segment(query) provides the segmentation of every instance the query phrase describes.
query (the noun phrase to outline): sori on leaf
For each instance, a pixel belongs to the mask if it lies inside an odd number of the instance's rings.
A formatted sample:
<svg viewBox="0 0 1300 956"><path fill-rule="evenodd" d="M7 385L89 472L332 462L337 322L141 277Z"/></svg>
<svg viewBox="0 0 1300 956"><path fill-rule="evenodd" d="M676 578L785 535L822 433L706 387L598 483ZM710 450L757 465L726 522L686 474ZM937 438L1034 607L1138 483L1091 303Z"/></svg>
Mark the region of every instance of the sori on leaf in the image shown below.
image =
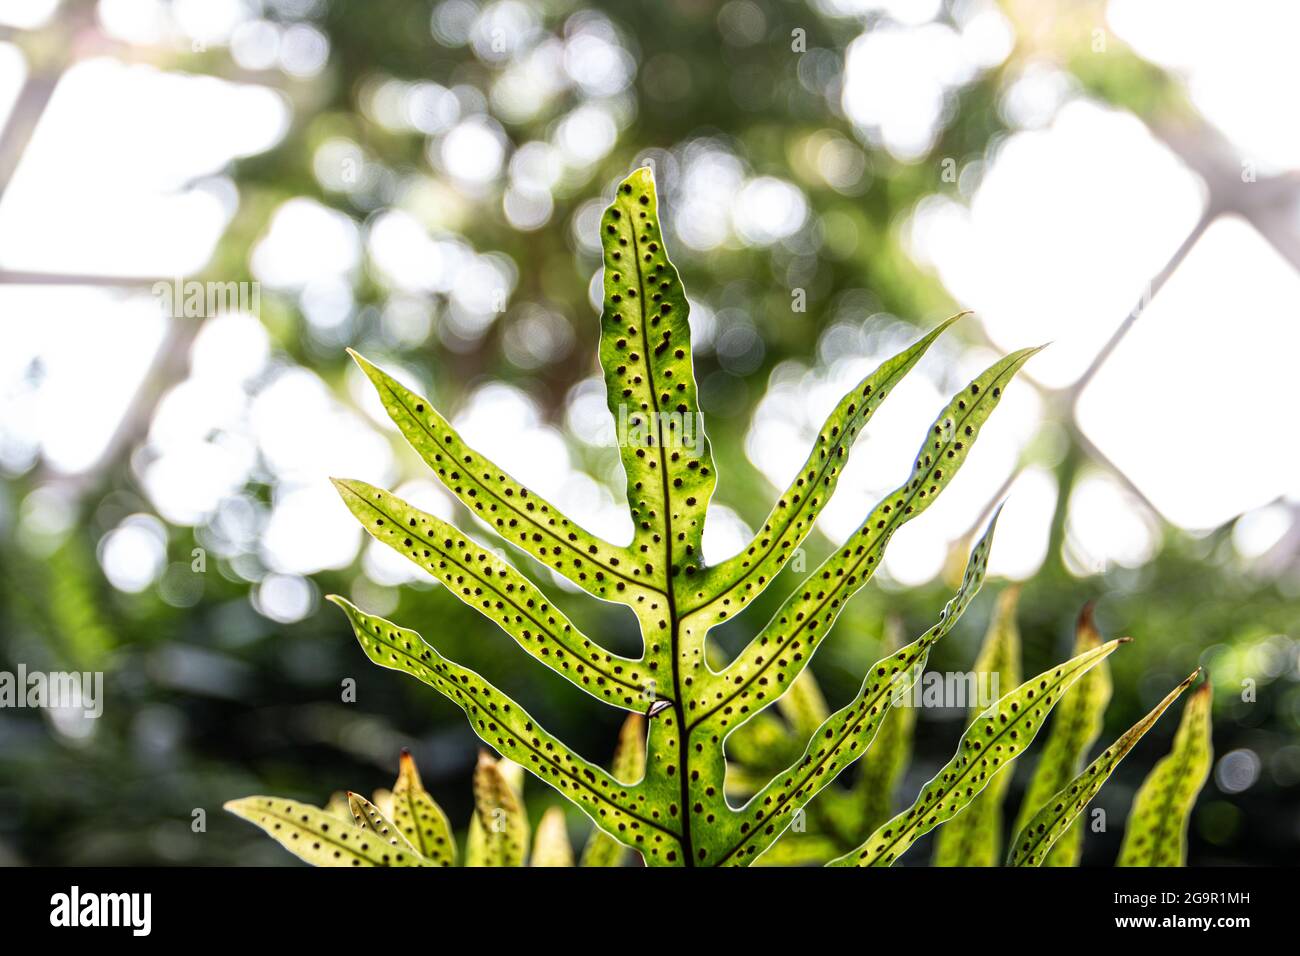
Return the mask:
<svg viewBox="0 0 1300 956"><path fill-rule="evenodd" d="M960 586L928 631L890 650L869 669L855 697L830 714L807 668L848 600L871 580L894 533L928 508L958 475L1016 374L1039 349L1025 348L997 360L953 396L927 429L908 474L790 594L733 659L721 659L707 639L711 629L739 614L778 577L830 499L856 439L894 390L957 316L938 325L860 380L829 413L806 458L747 547L713 566L704 562L701 539L718 472L697 402L686 292L666 250L653 175L642 167L621 182L600 221L604 284L599 351L610 413L637 439L619 442L633 532L629 542L603 541L467 444L434 405L361 356L353 354L400 433L451 493L524 563L517 565L458 528L384 490L355 479L334 480L342 500L371 535L418 565L507 634L526 654L606 705L646 717L619 750L644 755L606 770L582 757L484 677L446 657L421 635L334 596L370 660L421 681L462 709L476 734L497 753L553 787L587 815L602 839L581 854L593 864L634 849L649 866L747 865L762 859L839 775L884 739L892 755L864 776L892 787L908 727L893 704L925 668L931 649L949 633L984 583L997 515L973 544ZM1032 742L1051 711L1122 643L1113 641L1077 650L1073 657L1020 685L972 720L955 756L906 812L846 829L856 845L834 861L846 865L892 864L925 832L978 806L970 821L994 818L1002 784L979 797ZM259 797L229 804L313 863L427 865L435 849L375 803L349 798L352 823L293 802ZM617 654L580 630L533 582L530 560L596 598L630 607L639 624L643 648L635 658ZM730 801L724 747L770 718L774 703L806 742L783 765L747 781L748 800ZM482 760L475 774L475 799L495 804L494 831L481 806L469 830L467 856L494 866L522 863L527 834L500 781ZM1033 863L1070 829L1076 798L1047 820L1030 819ZM546 840L533 859L567 860L554 818L537 829ZM1108 768L1128 750L1116 744Z"/></svg>

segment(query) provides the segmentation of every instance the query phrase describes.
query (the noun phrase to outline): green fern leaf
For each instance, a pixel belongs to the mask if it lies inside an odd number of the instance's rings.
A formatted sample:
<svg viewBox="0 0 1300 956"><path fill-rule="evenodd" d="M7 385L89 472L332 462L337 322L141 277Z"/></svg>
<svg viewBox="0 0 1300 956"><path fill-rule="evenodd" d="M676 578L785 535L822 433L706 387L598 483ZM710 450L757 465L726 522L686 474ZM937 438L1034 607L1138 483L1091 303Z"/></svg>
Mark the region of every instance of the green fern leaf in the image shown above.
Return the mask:
<svg viewBox="0 0 1300 956"><path fill-rule="evenodd" d="M403 671L437 690L464 710L477 735L503 755L517 762L579 805L600 827L624 843L638 849L649 843L651 853L672 852L677 843L677 833L645 812L635 793L636 788L620 783L601 768L585 760L542 728L525 710L477 674L439 655L419 634L372 615L367 615L339 596L328 597L348 614L358 639L370 659L381 666Z"/></svg>
<svg viewBox="0 0 1300 956"><path fill-rule="evenodd" d="M552 806L545 811L534 834L534 842L529 864L533 867L572 867L574 863L573 852L568 836L564 812L560 807Z"/></svg>
<svg viewBox="0 0 1300 956"><path fill-rule="evenodd" d="M847 541L804 581L735 660L719 674L698 674L706 706L690 718L690 729L724 734L779 697L805 666L833 624L845 602L871 579L890 538L897 529L927 508L960 470L982 426L998 403L1008 382L1038 349L1024 349L997 362L955 396L933 424L917 456L909 479L878 505Z"/></svg>
<svg viewBox="0 0 1300 956"><path fill-rule="evenodd" d="M747 602L761 593L812 529L820 510L833 494L853 444L884 399L925 354L937 338L965 312L943 322L908 348L887 360L846 394L824 423L806 462L772 509L758 534L746 548L725 562L704 571L692 600L680 612L686 627L693 628L698 620L716 621L738 612Z"/></svg>
<svg viewBox="0 0 1300 956"><path fill-rule="evenodd" d="M376 539L398 551L446 585L455 595L501 627L528 653L587 692L613 705L643 711L654 698L646 699L649 677L638 661L612 654L588 639L521 573L447 523L412 506L390 494L361 481L335 479L334 484L349 509Z"/></svg>
<svg viewBox="0 0 1300 956"><path fill-rule="evenodd" d="M449 821L441 808L425 790L414 762L409 752L404 750L401 756L399 775L392 791L393 805L392 820L417 851L434 865L447 867L454 866L456 861L456 846Z"/></svg>
<svg viewBox="0 0 1300 956"><path fill-rule="evenodd" d="M1188 699L1174 741L1172 751L1157 764L1137 792L1129 818L1117 865L1175 867L1185 865L1187 832L1193 805L1208 776L1212 760L1211 719L1212 689L1208 679Z"/></svg>
<svg viewBox="0 0 1300 956"><path fill-rule="evenodd" d="M1108 662L1102 662L1080 678L1056 708L1046 742L1022 802L1013 833L1023 830L1035 813L1072 780L1083 766L1089 750L1101 732L1106 708L1111 696L1112 688ZM1042 865L1072 867L1077 865L1082 853L1084 821L1081 815L1055 842ZM1091 605L1086 605L1078 617L1073 654L1079 655L1102 645L1103 640L1094 623Z"/></svg>
<svg viewBox="0 0 1300 956"><path fill-rule="evenodd" d="M834 866L888 866L897 860L918 838L963 811L996 774L1012 763L1030 744L1055 704L1076 680L1129 639L1118 639L1070 660L1029 680L987 709L966 731L953 758L924 788L912 807L883 824L862 846L828 864Z"/></svg>
<svg viewBox="0 0 1300 956"><path fill-rule="evenodd" d="M518 867L523 865L528 843L528 824L516 792L491 756L481 751L474 773L473 784L475 811L471 835L473 854L467 852L467 865L491 867Z"/></svg>
<svg viewBox="0 0 1300 956"><path fill-rule="evenodd" d="M413 392L355 352L349 352L376 388L386 411L406 439L452 493L505 540L595 596L615 600L626 599L619 593L628 585L636 596L642 593L628 550L610 545L568 519L551 504L511 478L495 464L470 448L426 399Z"/></svg>
<svg viewBox="0 0 1300 956"><path fill-rule="evenodd" d="M778 839L806 804L870 746L884 713L901 701L906 705L906 694L924 668L931 647L949 632L982 585L997 518L996 513L988 529L972 550L961 588L945 607L938 622L921 637L899 651L877 662L870 670L855 700L828 718L812 736L802 757L752 798L737 814L731 827L720 834L717 864L746 865Z"/></svg>
<svg viewBox="0 0 1300 956"><path fill-rule="evenodd" d="M372 802L358 794L349 792L348 797L350 812L357 827L372 834L376 839L389 844L397 852L413 855L420 859L419 865L431 865L409 840L397 825Z"/></svg>
<svg viewBox="0 0 1300 956"><path fill-rule="evenodd" d="M637 616L644 644L639 659L614 657L575 631L519 573L458 532L377 489L354 482L339 483L346 501L371 532L419 563L506 630L533 655L606 702L647 714L644 771L634 784L619 779L573 753L482 677L444 658L417 635L333 598L348 614L365 652L376 663L411 674L462 707L479 737L574 801L610 838L639 851L650 866L747 862L757 857L824 784L820 778L777 800L782 809L755 829L759 803L735 809L725 796L725 739L794 685L846 601L871 577L896 529L926 508L956 474L1006 385L1035 350L1020 351L996 363L951 401L928 436L907 482L876 508L851 540L816 571L734 661L716 671L707 661L707 631L748 603L782 565L789 543L802 540L832 489L854 437L868 416L947 324L881 366L831 416L802 473L745 556L711 571L701 561L702 526L717 477L697 406L685 290L665 252L652 175L642 168L621 182L601 222L605 282L600 347L610 409L616 419L633 526L633 541L624 548L598 540L467 446L428 402L356 355L398 428L454 495L503 539L597 597L628 604ZM809 675L784 707L789 721L807 728L818 722L838 735L826 781L863 752L889 705L885 681L868 679L873 704L855 704L828 719ZM937 627L910 647L914 664L947 629L979 585L969 578ZM471 825L471 859L487 856L486 818ZM773 781L753 799L766 801L780 781Z"/></svg>
<svg viewBox="0 0 1300 956"><path fill-rule="evenodd" d="M357 826L351 819L343 820L331 813L306 804L277 797L252 796L224 803L226 810L255 824L292 853L304 861L317 866L404 867L429 865L417 853L392 845L369 830Z"/></svg>
<svg viewBox="0 0 1300 956"><path fill-rule="evenodd" d="M634 529L632 549L640 558L642 578L657 590L676 590L682 575L691 575L702 568L701 540L706 510L716 479L711 451L698 409L690 344L689 307L683 285L664 248L656 190L650 169L641 167L621 183L600 222L604 256L604 307L601 319L600 360L605 373L609 409L616 419Z"/></svg>
<svg viewBox="0 0 1300 956"><path fill-rule="evenodd" d="M1195 680L1200 672L1199 668L1173 690L1149 713L1111 745L1079 775L1040 808L1016 837L1008 861L1009 866L1039 866L1046 856L1052 844L1083 811L1121 761L1167 709Z"/></svg>
<svg viewBox="0 0 1300 956"><path fill-rule="evenodd" d="M1001 828L1002 805L1011 777L1011 773L998 773L965 810L941 829L936 839L934 866L996 866L1001 858ZM1017 686L1021 683L1020 640L1015 616L1019 595L1019 586L1009 586L1000 595L981 650L973 669L975 675L989 675L997 681L991 686L1003 688ZM971 721L977 720L984 708L976 706L971 715Z"/></svg>

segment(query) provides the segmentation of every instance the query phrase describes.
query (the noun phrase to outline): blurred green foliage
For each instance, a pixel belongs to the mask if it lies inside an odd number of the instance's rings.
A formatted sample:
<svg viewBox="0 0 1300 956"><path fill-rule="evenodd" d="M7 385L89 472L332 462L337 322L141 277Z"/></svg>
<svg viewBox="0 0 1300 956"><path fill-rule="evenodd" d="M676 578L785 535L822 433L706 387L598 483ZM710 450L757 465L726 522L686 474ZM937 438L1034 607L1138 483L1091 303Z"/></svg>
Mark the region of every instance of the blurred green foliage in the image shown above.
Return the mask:
<svg viewBox="0 0 1300 956"><path fill-rule="evenodd" d="M468 819L476 743L456 708L366 663L340 614L318 609L296 624L279 625L253 610L250 583L225 560L211 556L198 593L169 603L158 584L138 595L120 593L105 581L95 553L100 540L126 514L151 509L131 470L129 446L75 485L70 530L45 536L22 533L20 515L29 493L55 479L38 468L5 478L0 500L0 669L103 669L108 703L88 738L39 711L0 710L0 862L43 864L285 863L288 855L218 809L225 799L268 791L320 805L320 781L352 781L362 791L386 784L400 747L411 747L428 788L454 821ZM473 249L504 252L519 268L509 308L478 341L452 349L437 336L400 352L401 361L433 385L431 399L449 409L483 381L512 381L540 398L558 423L569 388L593 373L597 322L586 291L597 258L574 247L572 216L638 161L651 157L670 191L672 150L705 135L723 143L755 173L780 176L801 187L820 226L821 246L803 251L738 245L674 257L692 294L751 322L761 339L761 361L739 375L714 353L696 355L702 403L721 470L720 499L753 526L762 521L774 491L744 456L744 431L771 371L788 358L809 360L830 323L887 312L926 327L955 308L940 284L907 258L897 225L923 196L962 188L940 178L935 157L980 160L1007 132L996 103L1026 50L954 92L930 160L907 164L867 145L861 189L837 190L820 177L807 152L816 137L859 138L828 95L861 22L827 17L804 3L756 0L766 27L760 40L741 44L724 35L717 2L681 0L660 4L550 1L539 4L545 29L559 35L574 14L593 10L606 18L639 65L625 104L635 117L608 154L583 175L558 185L549 223L530 233L513 229L496 201L474 205L455 225ZM1258 780L1241 793L1223 792L1212 776L1191 823L1190 864L1292 862L1300 848L1300 634L1295 570L1268 576L1240 562L1227 527L1200 538L1166 528L1150 563L1079 578L1064 568L1059 520L1048 561L1022 591L1020 621L1027 674L1066 656L1077 610L1090 599L1106 636L1133 635L1135 645L1111 660L1116 688L1102 739L1114 739L1199 662L1215 681L1215 755L1246 748L1259 758ZM385 77L489 89L502 67L430 37L431 0L267 4L270 20L309 19L328 37L331 58L323 75L284 84L296 115L281 145L232 169L242 203L208 271L224 279L249 276L249 253L282 200L309 196L361 222L398 200L392 182L431 175L422 136L388 130L366 113L366 92ZM404 588L389 614L433 634L449 657L485 671L526 707L546 712L550 729L589 756L608 754L618 736L619 714L577 706L580 692L538 668L442 588ZM833 707L856 690L856 678L881 650L887 618L898 616L906 640L928 627L947 592L938 581L912 591L873 585L849 604L813 668ZM379 320L389 292L367 272L358 280L348 342L322 342L293 297L265 294L262 314L278 354L313 369L345 397L343 344L391 354ZM1091 94L1151 117L1185 109L1167 77L1128 54L1090 58L1084 33L1052 50ZM573 336L565 356L531 369L510 363L501 341L533 301L564 317ZM340 135L356 143L380 170L373 187L346 193L323 189L312 168L318 146ZM901 790L912 793L945 760L961 731L962 714L920 714L914 758ZM573 600L531 569L577 625L618 650L634 648L635 624L623 608ZM1098 802L1120 820L1152 756L1167 751L1173 724L1152 731L1143 758L1122 765ZM993 605L985 597L932 657L935 669L968 669ZM576 94L567 92L535 117L501 124L514 144L545 137ZM745 620L714 632L731 651L774 609L774 586ZM229 74L223 50L167 55L170 68ZM167 560L184 571L201 541L191 529L170 527ZM1121 829L1089 836L1085 863L1109 863L1117 852ZM351 593L356 570L316 575L318 591ZM610 458L571 441L574 460L603 476ZM1076 447L1060 458L1061 500L1083 452ZM527 808L534 823L555 799L537 789ZM1006 805L1017 806L1030 766L1019 767ZM790 311L795 286L807 289L807 312ZM794 29L806 31L806 53L790 50ZM817 561L831 545L815 537L808 558ZM263 481L248 492L268 501L273 489ZM344 680L355 680L355 702L343 702ZM1243 702L1243 681L1254 681L1255 701Z"/></svg>

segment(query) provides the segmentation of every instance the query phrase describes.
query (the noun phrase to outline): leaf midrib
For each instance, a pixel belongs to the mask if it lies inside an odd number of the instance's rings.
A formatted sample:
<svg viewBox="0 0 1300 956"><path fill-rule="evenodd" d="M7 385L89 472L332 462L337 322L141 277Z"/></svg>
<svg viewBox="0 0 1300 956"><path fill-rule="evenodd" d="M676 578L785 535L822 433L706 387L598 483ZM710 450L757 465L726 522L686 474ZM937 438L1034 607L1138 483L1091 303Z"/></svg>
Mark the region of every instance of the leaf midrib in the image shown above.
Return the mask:
<svg viewBox="0 0 1300 956"><path fill-rule="evenodd" d="M676 720L678 744L679 784L682 831L680 835L684 866L694 867L694 854L690 829L690 800L689 787L690 773L689 734L681 701L680 664L678 657L680 620L676 608L672 553L672 516L673 506L663 436L663 422L660 414L652 353L647 331L644 280L635 220L628 217L637 280L640 317L639 324L651 403L655 418L660 480L663 497L665 595L670 626L670 664L673 682L673 708ZM648 643L648 635L643 635L643 645Z"/></svg>

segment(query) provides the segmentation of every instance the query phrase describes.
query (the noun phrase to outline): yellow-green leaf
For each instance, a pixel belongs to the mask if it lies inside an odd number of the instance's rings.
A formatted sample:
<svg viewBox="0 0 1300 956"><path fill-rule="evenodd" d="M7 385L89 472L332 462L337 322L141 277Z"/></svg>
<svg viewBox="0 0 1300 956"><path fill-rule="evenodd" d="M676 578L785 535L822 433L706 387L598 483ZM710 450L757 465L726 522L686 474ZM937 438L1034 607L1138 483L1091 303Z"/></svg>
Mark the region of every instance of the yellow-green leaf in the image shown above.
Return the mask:
<svg viewBox="0 0 1300 956"><path fill-rule="evenodd" d="M916 457L909 479L883 500L851 536L798 587L767 624L721 674L712 674L700 664L691 675L702 687L701 698L707 703L690 717L689 728L705 734L725 733L778 698L809 662L849 598L872 577L894 532L929 506L960 470L983 426L1002 397L1004 389L1027 360L1040 349L1025 349L999 360L955 396L932 425Z"/></svg>
<svg viewBox="0 0 1300 956"><path fill-rule="evenodd" d="M227 802L224 809L257 825L293 854L312 865L338 867L423 866L428 864L414 852L395 847L368 830L360 828L351 820L343 820L333 814L300 802L269 796L253 796Z"/></svg>
<svg viewBox="0 0 1300 956"><path fill-rule="evenodd" d="M833 866L890 866L919 838L964 810L993 777L1010 765L1030 744L1062 694L1086 671L1097 664L1128 639L1121 639L1074 658L1027 681L988 708L966 731L953 758L925 785L913 806L883 824L863 845L829 864Z"/></svg>
<svg viewBox="0 0 1300 956"><path fill-rule="evenodd" d="M627 549L616 547L589 533L468 445L426 398L416 394L355 352L350 353L375 387L385 409L412 448L423 458L445 486L502 538L597 597L625 602L641 592L642 579Z"/></svg>
<svg viewBox="0 0 1300 956"><path fill-rule="evenodd" d="M455 527L412 506L396 496L361 481L335 479L334 484L347 506L375 539L393 548L446 585L453 594L502 628L529 654L589 693L616 706L643 712L653 698L645 696L650 676L638 661L610 653L585 636L521 573L487 549L461 534Z"/></svg>
<svg viewBox="0 0 1300 956"><path fill-rule="evenodd" d="M561 808L553 806L544 812L535 832L532 852L530 858L530 867L572 867L574 863L573 852L568 836L564 813Z"/></svg>
<svg viewBox="0 0 1300 956"><path fill-rule="evenodd" d="M1013 833L1022 831L1034 814L1073 779L1084 765L1089 750L1101 732L1106 708L1110 700L1112 687L1108 662L1102 662L1081 677L1060 702L1053 715L1049 732L1021 805ZM1077 865L1082 853L1085 821L1080 815L1055 842L1042 865L1071 867ZM1103 640L1094 623L1092 605L1084 606L1078 618L1073 654L1077 655L1101 646Z"/></svg>
<svg viewBox="0 0 1300 956"><path fill-rule="evenodd" d="M601 220L604 287L600 347L609 407L615 419L634 529L632 549L641 579L661 591L678 590L679 583L703 568L701 544L705 515L716 479L711 451L698 408L690 341L689 307L683 285L664 247L659 206L652 170L642 166L621 182Z"/></svg>
<svg viewBox="0 0 1300 956"><path fill-rule="evenodd" d="M404 750L401 756L399 775L393 789L393 821L414 847L427 859L437 866L455 866L456 846L449 821L441 808L425 790L414 761L409 752Z"/></svg>
<svg viewBox="0 0 1300 956"><path fill-rule="evenodd" d="M1016 837L1008 861L1009 866L1040 866L1053 843L1083 811L1121 761L1171 704L1187 689L1200 673L1199 667L1163 699L1153 710L1127 731L1063 789L1057 793L1038 810Z"/></svg>
<svg viewBox="0 0 1300 956"><path fill-rule="evenodd" d="M514 867L523 866L528 842L528 824L514 791L493 758L485 752L480 752L473 779L475 816L479 829L478 838L481 842L481 849L476 846L475 859L476 865L492 867Z"/></svg>
<svg viewBox="0 0 1300 956"><path fill-rule="evenodd" d="M581 757L538 724L524 709L476 673L442 656L417 633L363 612L338 595L327 598L344 610L365 653L378 665L407 673L443 694L465 712L476 733L488 744L558 790L587 813L597 825L627 845L640 849L653 856L670 851L678 845L679 835L670 822L653 817L636 798L633 787L621 783L604 770ZM485 829L490 821L481 821Z"/></svg>
<svg viewBox="0 0 1300 956"><path fill-rule="evenodd" d="M822 508L831 497L855 441L889 393L907 375L935 341L961 314L945 321L903 351L886 360L845 395L825 421L802 468L777 501L757 535L744 550L718 565L704 571L681 614L689 625L693 616L707 618L732 616L764 590L811 531Z"/></svg>
<svg viewBox="0 0 1300 956"><path fill-rule="evenodd" d="M1117 865L1175 867L1185 865L1187 833L1192 808L1209 772L1212 761L1211 719L1212 689L1208 680L1190 696L1184 710L1171 752L1158 763L1138 790L1129 818Z"/></svg>
<svg viewBox="0 0 1300 956"><path fill-rule="evenodd" d="M877 662L868 673L855 700L834 714L812 735L802 757L775 778L742 807L726 826L710 831L709 855L717 865L747 865L794 823L795 815L839 774L861 756L871 744L883 716L893 705L908 705L906 693L923 670L931 647L949 632L982 585L998 515L972 550L960 590L946 605L938 622L913 643Z"/></svg>
<svg viewBox="0 0 1300 956"><path fill-rule="evenodd" d="M1002 855L1002 805L1011 776L1008 772L996 775L966 809L941 829L936 839L934 866L996 866ZM1014 687L1021 683L1020 640L1016 619L1016 612L1020 589L1013 585L1004 589L999 596L982 648L973 668L978 694L986 684L999 696L997 689ZM978 719L984 708L976 701L971 713L971 721Z"/></svg>

